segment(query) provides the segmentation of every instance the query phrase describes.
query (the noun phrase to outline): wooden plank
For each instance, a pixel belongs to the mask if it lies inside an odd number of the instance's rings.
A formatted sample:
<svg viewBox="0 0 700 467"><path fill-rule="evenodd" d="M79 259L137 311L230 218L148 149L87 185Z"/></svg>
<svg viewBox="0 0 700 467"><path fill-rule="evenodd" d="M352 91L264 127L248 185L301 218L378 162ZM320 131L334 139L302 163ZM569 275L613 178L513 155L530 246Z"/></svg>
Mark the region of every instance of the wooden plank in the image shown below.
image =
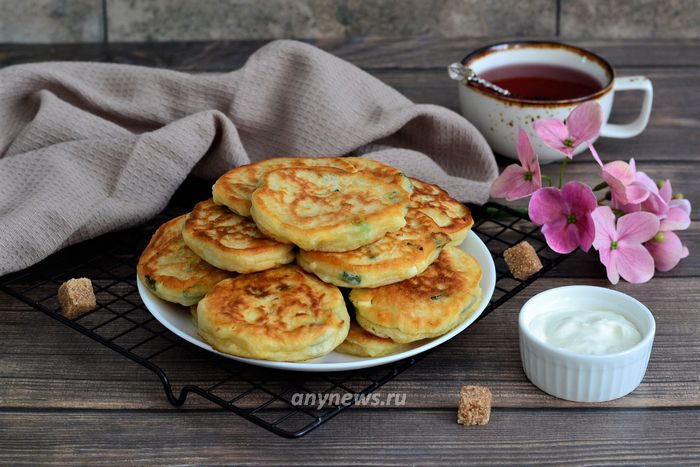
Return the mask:
<svg viewBox="0 0 700 467"><path fill-rule="evenodd" d="M24 44L0 44L0 64L4 65L49 60L95 60L163 67L192 71L227 71L240 67L248 56L268 41L203 41L199 42L129 43L92 44L79 45L73 44L34 45ZM349 40L311 40L307 41L363 68L376 69L443 69L450 63L460 60L471 51L492 43L516 39L507 37L479 38L443 38L424 36L412 38L393 39L383 38L353 38ZM614 39L610 40L567 40L566 42L586 48L598 53L620 68L645 66L654 67L700 67L700 40L694 39L679 40L639 39L632 40ZM542 38L558 41L562 38Z"/></svg>
<svg viewBox="0 0 700 467"><path fill-rule="evenodd" d="M524 463L604 463L663 464L674 463L699 464L700 450L696 436L700 423L700 319L695 309L700 293L697 287L698 261L694 254L673 271L639 287L623 283L614 288L632 294L649 306L657 318L657 337L645 381L632 395L605 404L576 404L549 397L528 383L520 367L516 320L521 303L535 293L552 287L580 283L608 286L594 255L576 255L531 288L382 388L382 393L407 393L405 407L353 408L301 441L282 440L233 414L202 409L212 406L201 398L191 397L183 410L170 407L154 374L0 293L0 455L0 462L9 464L64 463L247 463L253 461L290 465L301 464L357 463L394 464L441 462L454 464L468 460L485 464ZM580 41L607 56L626 73L647 73L655 83L656 98L650 126L642 136L631 140L601 140L596 147L607 160L635 155L641 168L655 178L672 178L675 188L694 200L700 195L694 177L699 165L693 151L700 141L696 67L700 64L700 41ZM418 38L407 41L360 40L319 45L365 68L419 102L437 103L456 109L456 87L444 77L444 64L486 40L461 41ZM261 43L201 43L193 44L119 45L83 47L55 46L0 46L0 64L55 59L107 60L201 71L222 71L238 67ZM485 384L493 389L495 408L491 425L479 428L463 428L454 423L457 392L462 383ZM163 355L162 363L172 365L176 387L193 379L215 382L222 372L213 367L203 367L196 354L178 349ZM591 183L596 179L596 166L583 156L568 169L571 177ZM620 96L614 118L632 118L635 96ZM696 224L681 234L693 252L698 250L700 228ZM259 394L246 402L253 407L262 400ZM247 383L237 383L229 390L237 391ZM546 166L545 173L555 174L555 166ZM312 387L322 389L322 378Z"/></svg>
<svg viewBox="0 0 700 467"><path fill-rule="evenodd" d="M696 147L700 147L700 93L694 92L700 85L700 74L690 69L645 69L634 68L627 71L628 75L644 74L652 80L655 90L654 105L648 128L640 135L630 139L601 139L596 143L596 147L604 160L635 157L638 161L655 160L665 160L684 163L697 161ZM435 104L459 111L457 87L442 70L416 71L409 73L391 70L372 70L375 76L416 102ZM610 121L618 123L629 121L637 115L640 103L640 97L634 93L620 93Z"/></svg>
<svg viewBox="0 0 700 467"><path fill-rule="evenodd" d="M489 44L511 40L518 40L518 38L440 38L419 37L406 40L367 39L334 46L318 44L323 48L364 68L403 68L407 69L428 68L444 69L448 64L460 60L470 52ZM687 67L700 66L700 40L594 40L567 40L565 42L585 48L601 55L617 68L638 67ZM562 38L543 38L543 40L552 40L562 42Z"/></svg>
<svg viewBox="0 0 700 467"><path fill-rule="evenodd" d="M0 450L3 462L14 465L43 463L48 465L195 464L361 465L410 465L476 463L485 465L524 464L652 464L697 465L700 460L700 446L697 442L697 434L700 429L700 410L555 410L529 411L495 408L488 426L464 427L456 423L456 410L452 410L378 412L372 409L357 410L337 418L305 437L297 440L281 439L241 419L218 413L181 411L176 413L105 411L0 411Z"/></svg>
<svg viewBox="0 0 700 467"><path fill-rule="evenodd" d="M644 74L653 80L655 91L654 107L648 129L638 137L620 140L602 139L596 144L602 156L607 159L636 157L639 161L656 160L670 160L678 162L697 161L695 148L700 146L700 94L694 91L700 86L700 75L693 68L669 69L658 64L653 68L625 68L623 75ZM113 61L176 68L179 64L194 69L201 59L199 54L213 55L213 63L221 63L227 55L241 63L261 43L253 42L238 44L241 51L234 53L217 43L208 43L188 53L193 44L156 44L158 51L146 52L135 45L113 46L107 51L99 49L97 45L82 51L74 46L58 47L52 50L49 58L64 59L68 58ZM459 107L456 85L447 77L443 68L415 69L409 71L393 66L371 69L372 74L416 102L436 104L458 111ZM619 93L611 121L620 122L628 121L635 117L639 109L640 97L634 93ZM17 57L14 49L2 52L4 46L0 46L0 64L47 59L46 54L37 50L30 56ZM637 51L633 48L627 51L629 56L644 55L649 43L642 42ZM358 65L372 68L372 63L363 61L361 54L346 57ZM365 46L362 50L370 54L373 48ZM345 45L351 51L361 46ZM663 49L672 57L671 51Z"/></svg>
<svg viewBox="0 0 700 467"><path fill-rule="evenodd" d="M514 38L452 38L448 39L425 36L407 39L355 38L348 40L310 40L306 41L364 69L444 69L450 63L460 60L470 52L488 44L518 39ZM157 66L166 66L184 70L213 71L225 71L239 68L249 55L267 42L264 41L196 42L153 44L109 44L108 51L110 61ZM566 41L598 53L619 68L646 66L691 67L700 66L700 40L690 39L681 41L619 40L607 41L585 40ZM560 38L543 38L560 42Z"/></svg>
<svg viewBox="0 0 700 467"><path fill-rule="evenodd" d="M0 66L6 66L26 63L30 63L48 61L107 61L108 57L103 44L0 44Z"/></svg>
<svg viewBox="0 0 700 467"><path fill-rule="evenodd" d="M517 314L523 302L536 293L557 286L580 284L610 286L602 276L595 279L543 278L472 328L430 354L426 359L385 386L381 391L407 393L406 407L425 408L444 408L453 405L461 384L475 383L490 386L494 392L495 406L541 408L564 407L659 407L700 406L700 318L694 304L700 300L696 277L657 279L646 285L620 284L614 288L635 296L652 310L657 320L657 334L646 378L640 387L630 396L604 404L579 404L563 401L546 395L530 384L522 372L518 347ZM156 377L144 369L37 312L26 310L0 295L0 328L4 329L0 346L0 406L15 408L170 408ZM165 366L176 387L188 383L212 384L223 377L223 373L188 351L174 351L163 356L159 363ZM188 400L187 407L211 407L209 403L195 396ZM304 375L314 389L329 386L314 375ZM264 400L261 393L245 401L252 407ZM28 347L27 336L36 334L36 329L41 329L40 337ZM249 386L242 384L229 388L240 392ZM264 378L266 373L259 373L256 378Z"/></svg>

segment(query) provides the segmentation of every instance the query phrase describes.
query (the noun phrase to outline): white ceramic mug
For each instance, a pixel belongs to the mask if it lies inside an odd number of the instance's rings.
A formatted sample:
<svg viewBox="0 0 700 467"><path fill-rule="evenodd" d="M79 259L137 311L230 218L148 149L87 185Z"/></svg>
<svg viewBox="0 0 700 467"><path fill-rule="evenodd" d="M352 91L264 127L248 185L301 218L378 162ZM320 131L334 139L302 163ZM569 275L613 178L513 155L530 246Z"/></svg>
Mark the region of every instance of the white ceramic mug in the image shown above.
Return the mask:
<svg viewBox="0 0 700 467"><path fill-rule="evenodd" d="M565 119L574 108L586 101L597 101L604 109L604 123L600 136L615 138L629 138L638 135L645 129L651 112L653 92L651 81L644 76L616 77L611 65L599 56L579 47L552 42L528 41L517 41L491 45L472 52L461 61L464 66L472 69L478 75L493 68L521 64L538 64L564 66L583 72L598 81L602 89L588 96L573 99L545 101L502 96L476 86L458 83L461 113L481 131L494 151L510 158L517 159L516 144L518 130L521 126L526 130L542 164L561 160L561 154L544 145L534 133L532 124L536 119L553 118ZM641 90L644 94L641 110L637 118L629 124L615 124L607 123L612 108L615 91ZM587 147L581 144L573 154L583 152Z"/></svg>

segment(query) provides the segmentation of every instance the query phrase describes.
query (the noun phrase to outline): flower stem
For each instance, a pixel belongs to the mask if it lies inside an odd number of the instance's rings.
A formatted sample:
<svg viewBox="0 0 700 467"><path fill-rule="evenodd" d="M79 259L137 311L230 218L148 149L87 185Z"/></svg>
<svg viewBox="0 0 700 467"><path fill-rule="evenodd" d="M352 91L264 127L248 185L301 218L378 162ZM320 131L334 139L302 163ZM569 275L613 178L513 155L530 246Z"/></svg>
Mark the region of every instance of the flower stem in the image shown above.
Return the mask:
<svg viewBox="0 0 700 467"><path fill-rule="evenodd" d="M554 183L552 178L547 175L542 174L541 177L542 179L547 181L549 186L551 187Z"/></svg>
<svg viewBox="0 0 700 467"><path fill-rule="evenodd" d="M568 163L568 158L564 158L560 167L559 176L559 181L558 188L561 188L563 184L564 176L564 172Z"/></svg>

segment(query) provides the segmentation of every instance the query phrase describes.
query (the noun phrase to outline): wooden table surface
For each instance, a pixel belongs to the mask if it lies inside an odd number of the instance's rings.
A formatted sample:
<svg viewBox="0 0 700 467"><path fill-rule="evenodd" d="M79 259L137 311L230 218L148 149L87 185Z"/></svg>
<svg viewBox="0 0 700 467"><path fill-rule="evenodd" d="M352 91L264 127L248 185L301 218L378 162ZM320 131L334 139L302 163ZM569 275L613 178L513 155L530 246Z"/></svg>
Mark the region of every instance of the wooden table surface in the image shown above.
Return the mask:
<svg viewBox="0 0 700 467"><path fill-rule="evenodd" d="M609 285L594 255L577 254L463 334L455 338L385 386L381 391L407 394L404 407L353 407L302 439L283 439L193 396L181 409L170 406L157 379L148 371L0 292L0 463L179 464L273 463L282 465L476 463L480 464L533 463L639 464L700 463L700 229L696 214L691 228L680 234L692 254L675 269L641 285L619 284L613 288L632 295L648 305L657 319L657 333L646 377L638 389L625 398L602 404L577 404L550 397L528 383L520 364L516 321L519 308L526 299L548 288L572 284ZM631 140L602 140L596 145L605 160L636 158L639 167L655 179L671 178L674 187L697 205L700 173L700 41L634 41L602 40L575 42L610 59L620 75L643 74L653 80L655 96L650 124L643 134ZM456 85L446 78L445 66L491 40L442 40L419 38L408 41L358 40L347 42L323 42L316 44L368 71L417 102L438 104L457 110ZM197 72L220 72L238 68L261 42L223 42L215 43L36 46L0 45L0 65L47 60L96 60L148 65ZM461 384L488 385L495 395L491 422L482 428L456 425L456 402ZM626 93L617 97L614 120L629 120L638 112L640 96ZM569 168L569 175L592 183L598 173L591 157L579 157ZM544 173L556 172L550 165Z"/></svg>

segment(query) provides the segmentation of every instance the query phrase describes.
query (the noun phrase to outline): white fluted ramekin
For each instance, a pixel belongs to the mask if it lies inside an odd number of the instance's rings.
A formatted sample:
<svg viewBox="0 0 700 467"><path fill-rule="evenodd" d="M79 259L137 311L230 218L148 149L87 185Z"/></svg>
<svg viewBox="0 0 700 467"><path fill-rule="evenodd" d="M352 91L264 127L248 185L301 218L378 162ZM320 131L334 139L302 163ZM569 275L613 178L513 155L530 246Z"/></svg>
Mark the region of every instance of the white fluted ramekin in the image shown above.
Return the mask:
<svg viewBox="0 0 700 467"><path fill-rule="evenodd" d="M558 398L580 402L599 402L613 400L629 394L641 383L647 368L655 333L655 320L648 308L631 296L613 290L591 286L567 286L548 290L533 297L524 304L519 315L520 350L523 368L526 375L533 384L545 392ZM630 349L617 353L605 355L583 355L549 345L532 333L529 326L533 318L546 312L562 309L580 309L603 310L619 313L634 324L642 336L642 340Z"/></svg>

